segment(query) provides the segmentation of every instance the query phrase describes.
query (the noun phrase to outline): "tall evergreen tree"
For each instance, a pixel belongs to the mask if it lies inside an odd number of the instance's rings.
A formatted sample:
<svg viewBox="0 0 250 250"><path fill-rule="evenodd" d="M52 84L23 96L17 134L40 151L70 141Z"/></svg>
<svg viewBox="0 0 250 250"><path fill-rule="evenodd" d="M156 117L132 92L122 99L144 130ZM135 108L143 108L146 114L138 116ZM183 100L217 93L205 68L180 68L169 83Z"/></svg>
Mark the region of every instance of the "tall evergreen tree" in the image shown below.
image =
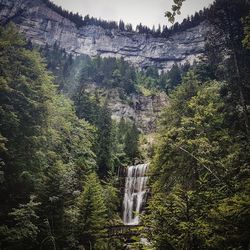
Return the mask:
<svg viewBox="0 0 250 250"><path fill-rule="evenodd" d="M104 196L103 190L96 174L92 173L87 176L85 185L84 186L84 190L79 199L79 206L78 229L78 235L80 244L84 246L86 250L87 249L102 249L102 244L104 244L100 239L101 234L105 234L105 228L107 216L107 209L105 205Z"/></svg>
<svg viewBox="0 0 250 250"><path fill-rule="evenodd" d="M106 105L103 106L105 107L102 107L100 115L98 121L98 129L97 150L97 159L98 171L101 177L103 177L107 176L108 172L108 171L112 170L111 158L112 138L112 123L110 111Z"/></svg>
<svg viewBox="0 0 250 250"><path fill-rule="evenodd" d="M213 81L201 84L193 73L189 73L184 79L182 84L173 93L170 106L166 108L162 121L162 127L160 143L154 161L152 172L152 195L149 205L149 212L144 221L149 228L148 237L157 249L201 249L246 248L250 241L245 237L249 231L246 226L249 220L249 203L246 197L249 187L249 173L243 177L240 173L244 172L248 169L249 147L244 142L233 137L227 122L225 110L227 109L226 104L221 97L222 83ZM239 164L238 157L243 158L237 170L235 164ZM226 207L232 202L229 211Z"/></svg>
<svg viewBox="0 0 250 250"><path fill-rule="evenodd" d="M1 123L0 127L1 139L1 193L0 197L1 201L0 215L1 221L0 229L1 249L51 249L64 246L66 242L67 228L64 223L65 213L76 199L75 195L81 191L85 175L89 171L93 171L95 164L95 156L92 151L93 137L93 128L86 121L78 119L72 104L65 96L58 94L51 75L47 70L43 60L38 52L28 50L25 41L17 32L14 26L10 25L5 29L0 29L0 42L1 58L0 68L1 74L0 85L1 91L0 100L1 106L0 111ZM36 196L36 200L29 198Z"/></svg>
<svg viewBox="0 0 250 250"><path fill-rule="evenodd" d="M135 124L133 124L127 131L126 135L125 133L124 143L125 145L124 150L130 161L134 160L137 156L138 158L138 152L139 136L139 132Z"/></svg>

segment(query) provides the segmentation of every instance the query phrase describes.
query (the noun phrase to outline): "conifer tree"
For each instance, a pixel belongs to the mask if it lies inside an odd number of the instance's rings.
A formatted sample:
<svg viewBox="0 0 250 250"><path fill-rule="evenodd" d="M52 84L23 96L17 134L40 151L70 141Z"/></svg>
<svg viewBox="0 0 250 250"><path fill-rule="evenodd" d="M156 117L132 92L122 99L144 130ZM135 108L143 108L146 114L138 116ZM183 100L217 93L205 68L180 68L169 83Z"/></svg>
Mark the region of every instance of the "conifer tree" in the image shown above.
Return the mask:
<svg viewBox="0 0 250 250"><path fill-rule="evenodd" d="M107 216L107 209L105 205L103 189L97 176L95 173L91 173L86 177L86 181L84 186L84 190L81 195L79 199L79 205L78 228L78 236L80 244L84 246L87 249L92 249L99 248L95 245L101 246L102 243L100 239L100 235L105 233L105 228Z"/></svg>
<svg viewBox="0 0 250 250"><path fill-rule="evenodd" d="M102 107L100 115L98 119L98 129L97 150L97 157L98 173L99 173L101 177L103 177L107 176L108 172L108 171L112 170L111 156L112 152L112 124L111 115L109 110L106 103L105 103L104 107Z"/></svg>
<svg viewBox="0 0 250 250"><path fill-rule="evenodd" d="M125 145L124 150L130 161L133 161L138 155L138 150L139 136L139 132L135 124L133 124L127 131L125 135L124 142Z"/></svg>
<svg viewBox="0 0 250 250"><path fill-rule="evenodd" d="M248 202L245 195L249 189L249 173L243 177L240 173L248 168L249 147L245 143L234 138L229 131L225 113L223 112L227 107L221 96L222 83L214 81L206 82L202 86L193 73L189 73L183 80L182 84L173 92L170 106L166 108L162 118L162 127L160 143L154 161L152 176L152 195L149 205L149 215L145 217L145 223L150 228L148 236L157 249L200 249L245 248L249 242L245 236L249 231L246 227L250 217L245 214L249 212ZM236 171L235 164L240 156L242 160Z"/></svg>
<svg viewBox="0 0 250 250"><path fill-rule="evenodd" d="M37 51L27 49L26 42L17 32L15 26L11 25L0 31L0 48L1 52L0 69L1 73L0 86L1 90L0 101L1 106L0 110L1 160L1 193L0 198L1 204L0 213L1 225L0 230L1 248L14 250L29 249L62 247L66 244L67 228L64 223L65 213L74 202L76 198L75 194L80 193L86 172L94 170L95 162L95 156L92 150L93 144L93 127L76 116L73 105L65 96L58 94L51 75L47 70L43 60ZM35 194L38 202L31 199ZM76 238L71 241L76 242Z"/></svg>

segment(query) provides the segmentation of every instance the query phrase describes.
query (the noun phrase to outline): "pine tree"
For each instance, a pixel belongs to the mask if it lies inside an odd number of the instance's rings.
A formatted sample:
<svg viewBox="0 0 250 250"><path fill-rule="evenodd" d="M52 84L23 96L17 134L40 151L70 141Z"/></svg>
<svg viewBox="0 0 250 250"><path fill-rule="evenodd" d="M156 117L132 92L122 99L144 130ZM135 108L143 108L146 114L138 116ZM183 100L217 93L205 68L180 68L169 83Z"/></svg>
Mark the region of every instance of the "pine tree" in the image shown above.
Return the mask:
<svg viewBox="0 0 250 250"><path fill-rule="evenodd" d="M6 243L12 247L4 249L33 249L34 244L36 244L37 238L39 232L38 223L39 218L36 212L37 208L41 203L35 201L35 197L31 195L30 200L27 204L19 204L19 208L15 208L9 213L9 217L13 220L13 225L8 227L9 226L0 226L1 234L5 236L3 240L3 244Z"/></svg>
<svg viewBox="0 0 250 250"><path fill-rule="evenodd" d="M79 201L79 205L78 228L78 236L80 244L84 246L87 249L92 249L96 247L98 249L96 245L102 244L99 236L105 233L105 228L107 216L107 210L105 204L103 190L96 174L92 173L86 177L86 181L84 186L84 190L81 195Z"/></svg>
<svg viewBox="0 0 250 250"><path fill-rule="evenodd" d="M111 150L112 148L112 123L110 111L105 103L104 107L102 107L100 115L98 121L98 128L97 151L97 158L98 172L101 177L103 177L107 176L108 172L108 171L112 170L111 156L112 152Z"/></svg>
<svg viewBox="0 0 250 250"><path fill-rule="evenodd" d="M127 131L125 135L124 141L125 147L124 146L124 151L131 162L132 161L137 157L138 157L138 152L139 136L139 132L135 124L133 124Z"/></svg>
<svg viewBox="0 0 250 250"><path fill-rule="evenodd" d="M27 49L26 43L16 30L14 26L10 25L5 29L0 29L0 42L1 58L0 69L1 73L0 86L1 90L0 101L1 106L0 111L1 122L0 126L1 174L0 217L2 225L0 230L1 248L6 249L29 249L61 247L66 245L67 227L64 223L65 213L74 203L76 198L75 194L80 193L86 173L95 169L95 156L92 150L94 138L92 132L94 131L92 126L77 117L72 103L64 96L57 93L56 88L52 81L53 77L47 70L43 60L37 51ZM40 205L37 210L38 203L28 199L35 194Z"/></svg>
<svg viewBox="0 0 250 250"><path fill-rule="evenodd" d="M249 173L243 176L239 173L246 171L249 154L240 151L249 152L248 147L245 143L234 138L231 134L225 112L227 106L221 97L222 82L210 81L202 84L198 81L196 76L190 72L183 79L183 83L173 92L170 106L166 108L162 118L160 139L152 170L152 195L149 205L149 213L145 218L146 227L152 228L147 235L157 249L200 249L245 248L249 242L245 237L249 231L246 227L250 217L245 214L249 211L247 199L245 195L249 189ZM236 168L238 156L242 159L240 167Z"/></svg>
<svg viewBox="0 0 250 250"><path fill-rule="evenodd" d="M173 89L181 83L181 72L179 66L176 64L174 64L171 69L168 73L168 84L167 82L168 87L170 90Z"/></svg>
<svg viewBox="0 0 250 250"><path fill-rule="evenodd" d="M244 35L244 28L242 24L242 18L248 17L249 11L249 3L244 0L236 1L232 0L228 1L222 0L217 0L211 8L209 15L209 19L220 36L225 38L223 45L229 56L226 66L227 72L227 80L230 84L227 85L228 89L233 95L232 100L242 107L242 112L235 115L239 115L238 119L242 124L245 128L245 133L249 141L250 135L250 124L248 110L249 88L247 83L248 81L249 73L248 66L250 59L249 51L245 50L243 47L242 42Z"/></svg>
<svg viewBox="0 0 250 250"><path fill-rule="evenodd" d="M28 50L24 48L26 43L17 32L13 25L9 25L5 30L1 28L0 33L1 61L0 65L1 77L1 94L0 98L1 106L0 112L1 126L1 134L6 140L5 146L7 150L3 153L2 158L5 164L2 169L4 172L5 183L1 186L1 204L7 204L11 201L11 206L17 207L19 203L23 204L27 202L32 191L39 171L43 168L43 160L40 153L45 133L45 129L48 116L48 104L52 99L55 89L52 83L52 76L47 72L43 61L37 52Z"/></svg>

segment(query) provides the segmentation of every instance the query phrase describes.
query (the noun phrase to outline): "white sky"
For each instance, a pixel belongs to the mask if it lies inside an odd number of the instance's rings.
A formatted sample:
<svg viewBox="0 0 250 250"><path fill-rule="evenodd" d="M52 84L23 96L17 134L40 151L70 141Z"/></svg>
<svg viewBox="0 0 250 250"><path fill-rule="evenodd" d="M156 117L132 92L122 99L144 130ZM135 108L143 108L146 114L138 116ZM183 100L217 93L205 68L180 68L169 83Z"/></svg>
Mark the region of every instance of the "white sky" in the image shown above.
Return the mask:
<svg viewBox="0 0 250 250"><path fill-rule="evenodd" d="M121 19L126 23L131 23L134 29L137 24L141 23L148 26L152 28L153 25L158 26L158 24L170 26L167 20L164 16L165 11L170 10L174 0L51 0L56 4L61 6L65 9L71 11L75 13L77 12L83 16L89 14L89 15L97 18L101 18L105 20L119 21ZM215 0L186 0L183 5L181 11L181 15L176 18L176 21L180 21L184 18L204 8L209 6Z"/></svg>

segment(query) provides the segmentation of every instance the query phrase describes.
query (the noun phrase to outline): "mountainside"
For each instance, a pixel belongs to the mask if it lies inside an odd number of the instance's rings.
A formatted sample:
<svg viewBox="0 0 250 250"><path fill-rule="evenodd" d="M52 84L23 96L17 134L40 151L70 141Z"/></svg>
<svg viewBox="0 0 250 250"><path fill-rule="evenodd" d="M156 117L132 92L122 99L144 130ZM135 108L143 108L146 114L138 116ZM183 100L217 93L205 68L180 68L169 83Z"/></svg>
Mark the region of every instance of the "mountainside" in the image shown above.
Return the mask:
<svg viewBox="0 0 250 250"><path fill-rule="evenodd" d="M108 106L112 114L112 119L119 121L123 118L127 121L131 121L131 122L136 124L137 127L141 132L148 133L156 131L157 120L160 118L160 114L163 107L167 105L168 101L166 93L157 93L153 95L146 96L139 93L135 93L121 97L120 88L115 88L109 89L103 88L94 84L89 84L85 88L86 93L90 96L92 95L96 95L98 89L98 97L104 96L107 101L108 99Z"/></svg>
<svg viewBox="0 0 250 250"><path fill-rule="evenodd" d="M39 45L43 45L47 44L52 45L56 42L68 52L75 54L86 54L90 56L113 57L117 58L121 57L138 67L145 68L149 66L155 66L159 69L164 70L170 69L174 62L180 63L191 62L204 51L204 40L209 27L205 21L197 26L182 32L179 32L167 38L156 38L150 35L143 34L139 34L135 32L120 31L115 29L105 29L99 26L91 25L86 25L79 28L71 21L63 17L51 9L41 0L0 0L0 22L5 23L11 21L15 22L18 26L21 32L29 39L33 42Z"/></svg>
<svg viewBox="0 0 250 250"><path fill-rule="evenodd" d="M35 44L43 46L47 45L52 47L55 43L67 52L76 55L86 54L92 57L99 56L103 58L108 57L122 58L138 68L146 68L153 66L160 70L166 71L170 69L174 63L183 64L187 61L191 63L196 58L204 51L205 39L209 27L206 21L201 22L199 25L181 32L176 32L167 38L159 37L154 37L150 34L142 34L132 31L130 32L117 29L106 29L97 25L84 25L80 27L51 8L42 0L0 0L0 23L5 24L10 22L14 22L22 33ZM120 98L118 89L111 87L100 88L100 86L94 84L88 86L88 90L91 94L97 88L106 96L108 105L112 113L112 118L116 120L123 118L135 122L137 128L146 133L154 132L156 128L156 124L162 109L167 103L167 97L165 93L156 93L146 96L141 93L126 94L124 98ZM78 79L81 75L79 70L74 77Z"/></svg>
<svg viewBox="0 0 250 250"><path fill-rule="evenodd" d="M174 249L179 250L230 250L250 250L250 80L250 0L217 0L207 9L195 14L170 28L149 29L145 25L133 30L132 25L98 19L71 13L55 5L49 0L0 0L0 205L0 250L154 250ZM163 73L157 63L150 67L140 68L130 62L129 57L119 58L67 53L82 41L98 35L94 33L90 36L79 34L88 29L104 31L103 39L110 39L110 44L102 45L106 49L115 46L116 37L110 38L111 34L126 34L125 41L137 37L148 37L147 41L165 41L163 47L174 37L184 37L192 27L194 32L190 37L206 38L195 33L208 20L212 30L207 35L204 51L198 61L179 65L176 60L169 71ZM182 0L168 0L174 4L171 15L192 8L194 2ZM178 46L184 39L173 45L172 53L176 53ZM42 45L52 37L52 41L44 46L36 46L35 42ZM131 7L128 1L122 1L125 9ZM66 51L63 47L71 43L73 48ZM187 57L192 58L198 54L190 53ZM20 31L33 39L32 43ZM96 2L92 0L90 4L96 8ZM71 1L72 7L76 7L76 1ZM184 45L196 47L193 42ZM81 48L86 51L86 45ZM199 1L204 5L206 1Z"/></svg>

